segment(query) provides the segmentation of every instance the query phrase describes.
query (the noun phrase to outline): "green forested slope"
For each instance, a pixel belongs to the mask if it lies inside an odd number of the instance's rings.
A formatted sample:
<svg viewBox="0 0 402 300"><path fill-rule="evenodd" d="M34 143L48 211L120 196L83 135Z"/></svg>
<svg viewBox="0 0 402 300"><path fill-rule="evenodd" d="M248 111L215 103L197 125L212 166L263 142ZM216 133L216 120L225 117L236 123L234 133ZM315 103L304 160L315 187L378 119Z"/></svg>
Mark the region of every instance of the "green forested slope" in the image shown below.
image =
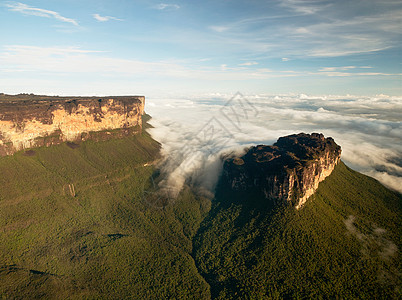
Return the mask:
<svg viewBox="0 0 402 300"><path fill-rule="evenodd" d="M398 252L401 247L401 196L389 191L373 179L353 171L342 164L338 165L331 176L321 183L317 192L300 211L290 207L280 207L273 210L254 194L243 198L219 187L211 209L209 200L196 196L189 188L185 188L176 200L163 201L155 195L152 180L155 168L152 164L158 157L159 145L144 132L140 135L96 143L89 141L78 144L65 144L48 148L39 148L0 158L0 296L5 299L31 299L35 298L66 299L205 299L214 298L266 299L275 298L372 298L395 299L400 297L400 268Z"/></svg>
<svg viewBox="0 0 402 300"><path fill-rule="evenodd" d="M209 202L201 198L197 198L186 188L177 200L164 208L158 203L153 203L155 196L145 200L143 190L152 190L151 174L155 171L152 162L158 158L159 146L146 132L140 135L96 143L90 141L79 144L65 144L48 148L40 148L0 159L0 297L7 299L19 299L48 298L59 299L74 298L97 299L101 298L118 299L192 298L196 299L209 298L209 286L198 273L191 255L192 249L191 241L204 215L209 210Z"/></svg>
<svg viewBox="0 0 402 300"><path fill-rule="evenodd" d="M240 198L226 190L219 189L209 216L204 220L194 242L194 256L200 272L210 284L212 296L222 299L234 298L247 299L295 298L386 299L396 299L401 296L400 263L398 252L401 247L401 196L390 191L373 179L351 170L341 163L327 179L321 183L316 193L303 208L297 211L292 207L280 207L273 211L266 207L265 200L253 198Z"/></svg>

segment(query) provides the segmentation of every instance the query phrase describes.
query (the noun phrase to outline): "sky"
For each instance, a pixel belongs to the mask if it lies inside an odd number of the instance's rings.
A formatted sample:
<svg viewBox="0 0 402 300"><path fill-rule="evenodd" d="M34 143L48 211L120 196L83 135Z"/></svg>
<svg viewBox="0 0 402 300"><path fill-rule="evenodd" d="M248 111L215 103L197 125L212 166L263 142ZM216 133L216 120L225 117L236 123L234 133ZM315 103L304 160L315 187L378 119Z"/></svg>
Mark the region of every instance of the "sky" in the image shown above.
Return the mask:
<svg viewBox="0 0 402 300"><path fill-rule="evenodd" d="M161 184L168 188L181 186L185 181L212 191L222 164L221 156L231 151L241 152L246 147L257 144L273 144L280 136L302 132L319 132L332 137L343 147L342 159L348 166L376 178L386 185L402 193L402 0L265 0L202 0L152 1L132 0L37 0L8 1L0 0L0 93L30 93L52 95L146 95L146 112L152 115L152 136L162 144L165 160L162 166L166 176ZM240 123L239 115L233 115L237 111L244 117Z"/></svg>
<svg viewBox="0 0 402 300"><path fill-rule="evenodd" d="M402 95L402 38L402 2L398 0L303 0L278 0L258 1L254 0L174 1L98 0L64 0L8 1L0 0L0 92L63 95L108 95L141 94L152 97L214 93L272 94L287 93L322 95L332 94L341 95Z"/></svg>

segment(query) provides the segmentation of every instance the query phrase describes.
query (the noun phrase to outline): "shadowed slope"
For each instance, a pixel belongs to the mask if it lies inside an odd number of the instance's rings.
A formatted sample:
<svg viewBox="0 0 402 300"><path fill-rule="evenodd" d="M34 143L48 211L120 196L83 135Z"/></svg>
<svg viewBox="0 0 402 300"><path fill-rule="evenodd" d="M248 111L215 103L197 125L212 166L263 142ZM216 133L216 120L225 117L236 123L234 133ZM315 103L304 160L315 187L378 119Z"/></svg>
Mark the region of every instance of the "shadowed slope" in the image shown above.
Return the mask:
<svg viewBox="0 0 402 300"><path fill-rule="evenodd" d="M237 194L220 186L215 201L209 215L203 222L194 242L194 254L197 265L201 273L211 286L212 296L220 299L235 298L313 298L321 297L330 298L385 298L397 299L401 292L399 249L401 249L400 228L401 196L387 189L375 180L352 170L340 162L329 177L322 182L316 192L301 210L296 210L292 207L283 205L272 208L267 200L257 195L251 195L239 198Z"/></svg>

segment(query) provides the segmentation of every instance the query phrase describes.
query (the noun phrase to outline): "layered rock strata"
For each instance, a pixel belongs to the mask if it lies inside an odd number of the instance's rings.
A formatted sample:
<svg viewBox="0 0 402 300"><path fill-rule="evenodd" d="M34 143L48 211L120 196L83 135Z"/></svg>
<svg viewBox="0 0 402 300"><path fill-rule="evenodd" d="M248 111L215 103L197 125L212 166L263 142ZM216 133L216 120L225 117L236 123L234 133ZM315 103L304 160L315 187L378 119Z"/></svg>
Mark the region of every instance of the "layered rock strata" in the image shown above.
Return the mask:
<svg viewBox="0 0 402 300"><path fill-rule="evenodd" d="M234 191L259 191L268 201L272 201L274 205L281 203L286 203L294 206L298 209L303 206L308 198L313 195L320 182L330 175L336 165L340 161L341 147L336 144L332 138L326 138L321 134L316 133L310 134L301 133L279 138L277 142L272 146L260 145L251 148L247 150L246 154L241 157L233 157L225 159L224 163L222 180Z"/></svg>
<svg viewBox="0 0 402 300"><path fill-rule="evenodd" d="M115 130L122 129L118 134L125 134L137 132L141 129L145 98L141 96L123 97L76 97L72 98L60 97L44 97L34 96L26 98L15 96L4 97L0 99L0 156L10 155L22 149L53 145L66 141L80 141L92 138L99 139L104 139L115 134Z"/></svg>

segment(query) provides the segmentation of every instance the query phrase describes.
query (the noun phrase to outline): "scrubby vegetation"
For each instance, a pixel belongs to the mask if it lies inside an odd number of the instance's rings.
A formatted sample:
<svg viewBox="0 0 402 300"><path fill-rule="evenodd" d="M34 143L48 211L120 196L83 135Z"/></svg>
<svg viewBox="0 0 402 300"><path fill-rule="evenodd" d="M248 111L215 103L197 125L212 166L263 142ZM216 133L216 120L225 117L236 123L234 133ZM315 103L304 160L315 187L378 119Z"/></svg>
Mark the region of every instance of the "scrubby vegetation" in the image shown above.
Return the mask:
<svg viewBox="0 0 402 300"><path fill-rule="evenodd" d="M238 298L243 299L335 298L344 299L400 299L401 294L400 267L400 258L397 250L401 249L400 230L401 196L385 188L375 180L351 170L341 163L327 179L321 183L316 193L301 210L286 206L278 207L273 210L268 207L264 198L242 197L220 188L210 214L203 222L194 243L194 254L199 270L211 286L212 297L220 299Z"/></svg>
<svg viewBox="0 0 402 300"><path fill-rule="evenodd" d="M158 158L159 146L146 132L140 135L96 143L89 141L78 144L71 143L45 148L37 148L0 159L0 289L1 298L31 299L40 297L59 299L72 298L155 299L156 294L158 298L197 299L209 298L209 286L198 273L192 258L192 238L209 207L209 201L196 197L186 188L174 202L164 206L155 205L144 196L144 190L152 188L151 176L154 171L153 161Z"/></svg>
<svg viewBox="0 0 402 300"><path fill-rule="evenodd" d="M145 132L134 136L99 142L68 143L47 148L36 148L0 159L0 296L6 299L52 298L57 299L168 299L217 299L326 298L376 298L391 299L400 297L400 258L397 253L401 247L401 196L388 190L374 180L351 170L342 164L338 165L332 175L322 182L317 192L302 209L297 211L292 207L271 207L256 194L238 194L219 187L211 206L211 201L196 195L187 186L176 199L165 199L156 194L154 185L155 169L154 162L158 159L160 146Z"/></svg>

